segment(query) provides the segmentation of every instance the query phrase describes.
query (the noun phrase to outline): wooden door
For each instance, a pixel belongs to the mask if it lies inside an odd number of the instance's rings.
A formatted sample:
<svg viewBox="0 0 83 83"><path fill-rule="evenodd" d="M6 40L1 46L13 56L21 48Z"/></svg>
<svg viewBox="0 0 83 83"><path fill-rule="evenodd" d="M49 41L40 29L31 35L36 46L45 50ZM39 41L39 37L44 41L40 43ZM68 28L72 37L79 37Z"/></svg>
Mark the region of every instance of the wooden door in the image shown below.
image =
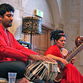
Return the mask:
<svg viewBox="0 0 83 83"><path fill-rule="evenodd" d="M43 32L44 33L40 34L33 35L32 42L33 50L41 54L44 54L47 49L50 45L50 33L52 30L46 27L43 27Z"/></svg>

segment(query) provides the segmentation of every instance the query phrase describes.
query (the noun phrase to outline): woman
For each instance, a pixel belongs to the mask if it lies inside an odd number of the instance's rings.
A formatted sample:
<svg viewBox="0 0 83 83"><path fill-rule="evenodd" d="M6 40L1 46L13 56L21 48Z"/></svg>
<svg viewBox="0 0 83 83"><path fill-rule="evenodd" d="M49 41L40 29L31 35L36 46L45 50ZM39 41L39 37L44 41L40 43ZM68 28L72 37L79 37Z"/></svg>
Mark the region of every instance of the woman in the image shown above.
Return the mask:
<svg viewBox="0 0 83 83"><path fill-rule="evenodd" d="M61 30L55 30L57 31L53 31L51 34L51 35L50 39L53 40L54 40L54 45L50 46L46 52L45 53L46 56L49 56L57 60L58 61L59 61L65 64L65 67L63 71L63 75L64 75L60 82L61 83L83 83L83 79L82 81L83 77L77 69L70 63L69 63L64 59L62 58L66 57L66 56L68 52L65 48L64 50L64 46L66 42L66 37L63 31Z"/></svg>

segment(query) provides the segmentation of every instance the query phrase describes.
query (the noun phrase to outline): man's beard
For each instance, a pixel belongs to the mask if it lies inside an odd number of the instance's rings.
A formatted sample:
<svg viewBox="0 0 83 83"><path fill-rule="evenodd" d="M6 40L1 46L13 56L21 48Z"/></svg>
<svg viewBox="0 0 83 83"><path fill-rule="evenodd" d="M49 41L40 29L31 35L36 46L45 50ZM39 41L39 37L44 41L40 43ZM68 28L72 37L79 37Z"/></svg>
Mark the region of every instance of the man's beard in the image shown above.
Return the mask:
<svg viewBox="0 0 83 83"><path fill-rule="evenodd" d="M8 27L11 27L12 25L13 24L9 24Z"/></svg>
<svg viewBox="0 0 83 83"><path fill-rule="evenodd" d="M7 28L12 26L12 23L3 23L3 25L6 29Z"/></svg>

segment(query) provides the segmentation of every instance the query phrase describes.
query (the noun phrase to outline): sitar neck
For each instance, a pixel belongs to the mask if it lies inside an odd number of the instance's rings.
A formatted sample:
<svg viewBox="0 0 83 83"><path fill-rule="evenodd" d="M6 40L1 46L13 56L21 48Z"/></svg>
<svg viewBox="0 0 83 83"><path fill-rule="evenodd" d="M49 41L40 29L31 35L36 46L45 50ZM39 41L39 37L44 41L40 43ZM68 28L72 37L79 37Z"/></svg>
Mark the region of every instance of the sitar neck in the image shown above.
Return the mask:
<svg viewBox="0 0 83 83"><path fill-rule="evenodd" d="M68 56L67 54L68 58L67 56L66 59L68 62L72 60L71 59L79 53L83 48L83 43L75 49L74 48L74 52L73 50Z"/></svg>

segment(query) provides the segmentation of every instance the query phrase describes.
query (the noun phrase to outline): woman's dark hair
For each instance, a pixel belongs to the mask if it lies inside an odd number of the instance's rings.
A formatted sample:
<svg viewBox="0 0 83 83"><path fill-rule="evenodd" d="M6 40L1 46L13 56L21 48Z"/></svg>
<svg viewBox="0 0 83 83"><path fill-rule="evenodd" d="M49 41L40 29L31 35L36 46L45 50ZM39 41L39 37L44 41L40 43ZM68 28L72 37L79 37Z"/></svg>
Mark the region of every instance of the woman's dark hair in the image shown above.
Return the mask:
<svg viewBox="0 0 83 83"><path fill-rule="evenodd" d="M55 40L53 41L60 39L63 35L65 37L64 31L60 30L56 30L54 31L53 31L50 33L51 37L50 35L50 40Z"/></svg>
<svg viewBox="0 0 83 83"><path fill-rule="evenodd" d="M0 15L2 16L7 12L14 12L14 9L10 4L4 3L0 5Z"/></svg>

